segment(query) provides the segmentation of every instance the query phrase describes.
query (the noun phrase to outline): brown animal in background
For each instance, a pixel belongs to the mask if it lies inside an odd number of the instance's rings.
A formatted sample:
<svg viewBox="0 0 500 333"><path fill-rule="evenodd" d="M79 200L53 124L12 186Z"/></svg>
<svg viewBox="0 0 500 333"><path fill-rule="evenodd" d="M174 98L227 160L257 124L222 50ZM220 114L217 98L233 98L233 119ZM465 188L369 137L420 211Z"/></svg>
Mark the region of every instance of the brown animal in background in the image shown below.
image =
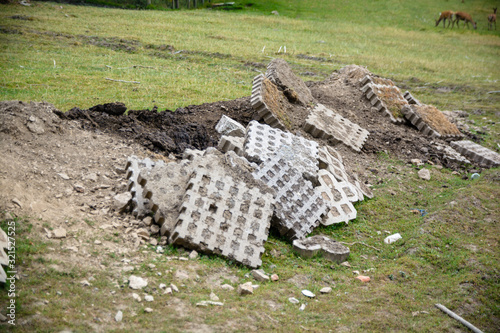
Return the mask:
<svg viewBox="0 0 500 333"><path fill-rule="evenodd" d="M495 25L495 31L496 29L496 14L497 8L493 8L494 13L488 15L488 31L493 26L493 22Z"/></svg>
<svg viewBox="0 0 500 333"><path fill-rule="evenodd" d="M452 23L452 28L453 28L455 23L456 23L458 28L459 26L459 22L460 20L464 21L464 27L466 23L468 28L469 28L469 22L471 22L474 29L477 29L477 25L476 24L468 13L464 12L456 12L454 15L455 18L453 22Z"/></svg>
<svg viewBox="0 0 500 333"><path fill-rule="evenodd" d="M436 25L434 26L438 26L442 19L443 21L443 28L445 27L445 23L447 19L448 21L448 28L452 21L454 12L452 11L445 11L441 12L438 20L436 20Z"/></svg>

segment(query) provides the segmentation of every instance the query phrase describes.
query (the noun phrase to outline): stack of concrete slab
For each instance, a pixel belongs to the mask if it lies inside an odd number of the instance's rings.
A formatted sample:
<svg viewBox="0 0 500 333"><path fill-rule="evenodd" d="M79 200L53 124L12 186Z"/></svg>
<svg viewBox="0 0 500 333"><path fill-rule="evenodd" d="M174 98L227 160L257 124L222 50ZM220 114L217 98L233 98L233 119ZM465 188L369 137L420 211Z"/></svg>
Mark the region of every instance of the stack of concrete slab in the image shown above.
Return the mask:
<svg viewBox="0 0 500 333"><path fill-rule="evenodd" d="M409 104L399 89L391 80L367 75L360 81L362 86L361 90L374 107L385 115L389 117L392 122L397 124L406 122L400 109L404 106Z"/></svg>
<svg viewBox="0 0 500 333"><path fill-rule="evenodd" d="M286 99L282 92L281 93L271 81L261 74L254 78L253 83L251 99L251 103L254 109L257 113L258 118L261 119L266 123L273 127L280 129L285 129L284 121L287 122L286 109L283 105Z"/></svg>

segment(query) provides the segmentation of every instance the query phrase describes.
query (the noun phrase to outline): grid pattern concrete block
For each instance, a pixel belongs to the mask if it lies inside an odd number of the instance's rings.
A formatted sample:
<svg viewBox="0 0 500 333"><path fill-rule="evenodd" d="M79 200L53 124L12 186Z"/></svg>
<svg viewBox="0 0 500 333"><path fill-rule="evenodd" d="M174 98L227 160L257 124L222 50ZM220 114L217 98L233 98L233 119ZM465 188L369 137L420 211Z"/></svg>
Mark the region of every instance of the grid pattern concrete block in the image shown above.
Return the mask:
<svg viewBox="0 0 500 333"><path fill-rule="evenodd" d="M245 138L233 136L222 136L219 141L218 147L217 148L223 152L234 151L237 155L242 156L243 154L243 150Z"/></svg>
<svg viewBox="0 0 500 333"><path fill-rule="evenodd" d="M251 187L226 175L200 168L192 173L172 236L172 243L206 252L218 254L254 268L261 266L261 256L264 251L264 243L267 239L273 210L272 204L273 196L271 192L264 193L257 187Z"/></svg>
<svg viewBox="0 0 500 333"><path fill-rule="evenodd" d="M305 179L302 175L300 171L293 167L289 161L284 156L283 152L280 151L266 161L262 163L254 173L255 178L259 179L276 191L275 206L275 217L274 224L282 235L290 239L301 239L307 236L320 222L328 212L328 207L325 203L320 193L313 188L312 183Z"/></svg>
<svg viewBox="0 0 500 333"><path fill-rule="evenodd" d="M338 182L332 174L325 170L320 170L318 173L318 178L320 185L316 188L321 194L326 204L330 208L327 217L320 222L324 225L329 225L344 222L347 224L349 220L355 219L357 215L357 211L352 204L349 197L357 199L357 193L352 191L350 184L346 182Z"/></svg>
<svg viewBox="0 0 500 333"><path fill-rule="evenodd" d="M425 135L432 138L453 139L459 139L463 137L457 127L453 124L438 110L435 107L426 105L406 105L401 110L406 119L407 119ZM420 113L424 111L426 112L429 119L429 124ZM435 125L440 126L441 130L438 129ZM433 123L437 124L433 125Z"/></svg>
<svg viewBox="0 0 500 333"><path fill-rule="evenodd" d="M370 132L353 123L347 119L343 117L321 104L317 104L313 109L306 120L304 127L305 131L308 132L315 137L328 140L333 138L338 142L342 142L347 146L359 152L367 139Z"/></svg>
<svg viewBox="0 0 500 333"><path fill-rule="evenodd" d="M409 91L407 91L404 93L404 97L408 102L409 104L418 105L422 105L419 100L414 97Z"/></svg>
<svg viewBox="0 0 500 333"><path fill-rule="evenodd" d="M352 174L346 172L342 159L341 155L333 148L328 146L324 146L319 149L319 153L318 157L320 169L325 169L334 175L335 179L339 182L344 182L348 183L352 191L355 191L357 194L357 200L353 201L360 201L364 200L364 197L373 198L373 194L369 187L362 183L357 179L356 175Z"/></svg>
<svg viewBox="0 0 500 333"><path fill-rule="evenodd" d="M289 151L285 157L293 163L296 168L308 178L315 178L318 168L318 163L317 159L318 153L318 143L293 134L289 132L285 132L257 122L252 120L247 127L247 134L245 138L244 149L244 155L250 161L257 163L261 163L271 157L280 149ZM282 147L287 146L287 148Z"/></svg>
<svg viewBox="0 0 500 333"><path fill-rule="evenodd" d="M395 117L389 109L387 105L384 101L381 92L382 90L389 91L397 104L404 105L408 103L399 89L391 80L387 79L372 77L368 75L359 81L362 83L361 91L365 94L365 96L370 102L377 110L390 118L391 122L398 124L406 122L403 117Z"/></svg>
<svg viewBox="0 0 500 333"><path fill-rule="evenodd" d="M244 137L245 135L245 127L236 121L230 118L223 114L219 121L216 125L215 128L218 133L225 136L229 136Z"/></svg>
<svg viewBox="0 0 500 333"><path fill-rule="evenodd" d="M344 262L348 257L350 253L350 249L340 243L325 236L321 235L310 237L305 239L293 241L293 246L294 250L298 252L302 257L310 258L314 256L315 254L320 253L326 258L332 261L339 263Z"/></svg>
<svg viewBox="0 0 500 333"><path fill-rule="evenodd" d="M132 198L133 214L137 216L142 216L147 215L150 211L148 207L149 203L148 199L144 197L143 191L143 187L139 184L138 179L139 175L142 170L149 170L156 165L161 165L165 163L162 161L153 161L148 158L141 159L136 156L129 156L126 166L126 177L128 180L128 190L132 193Z"/></svg>
<svg viewBox="0 0 500 333"><path fill-rule="evenodd" d="M265 78L262 73L254 78L253 83L251 98L251 104L255 111L256 111L259 118L264 120L267 124L275 128L281 129L285 129L285 126L275 117L273 113L265 103L263 95L263 82Z"/></svg>
<svg viewBox="0 0 500 333"><path fill-rule="evenodd" d="M183 195L193 167L193 163L188 160L184 160L178 163L174 162L161 165L157 165L150 169L146 169L141 172L138 178L139 182L144 189L143 192L144 196L150 203L149 207L154 215L154 222L160 226L161 235L169 237L178 215L178 211L181 204Z"/></svg>
<svg viewBox="0 0 500 333"><path fill-rule="evenodd" d="M474 162L482 166L489 167L496 167L500 165L500 154L497 153L487 148L468 140L461 141L454 141L450 143L451 147L458 151L462 155L468 158Z"/></svg>
<svg viewBox="0 0 500 333"><path fill-rule="evenodd" d="M270 79L274 83L284 89L290 90L296 93L299 100L301 104L306 105L314 101L314 99L310 90L302 80L294 74L291 68L287 62L283 59L279 58L275 58L268 64L266 73L266 77Z"/></svg>

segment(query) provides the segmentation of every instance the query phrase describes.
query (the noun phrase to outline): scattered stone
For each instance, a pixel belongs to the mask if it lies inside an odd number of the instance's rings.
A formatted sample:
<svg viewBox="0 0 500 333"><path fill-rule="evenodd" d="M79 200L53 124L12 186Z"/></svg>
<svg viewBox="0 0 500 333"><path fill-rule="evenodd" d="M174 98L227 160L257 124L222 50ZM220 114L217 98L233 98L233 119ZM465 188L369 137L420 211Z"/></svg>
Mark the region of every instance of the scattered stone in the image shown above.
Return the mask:
<svg viewBox="0 0 500 333"><path fill-rule="evenodd" d="M0 322L4 322L7 321L8 318L2 314L0 312Z"/></svg>
<svg viewBox="0 0 500 333"><path fill-rule="evenodd" d="M351 268L351 266L348 261L344 261L346 262L343 262L339 265L346 267Z"/></svg>
<svg viewBox="0 0 500 333"><path fill-rule="evenodd" d="M207 307L209 305L219 306L223 306L224 304L220 302L212 301L202 301L198 303L197 302L196 306Z"/></svg>
<svg viewBox="0 0 500 333"><path fill-rule="evenodd" d="M367 283L365 282L370 282L370 278L371 277L365 276L360 275L355 278L359 280L362 282Z"/></svg>
<svg viewBox="0 0 500 333"><path fill-rule="evenodd" d="M189 259L193 260L197 258L198 256L198 252L196 250L192 250L194 251L191 251L189 255Z"/></svg>
<svg viewBox="0 0 500 333"><path fill-rule="evenodd" d="M225 284L221 286L222 289L230 291L233 291L235 288L228 284Z"/></svg>
<svg viewBox="0 0 500 333"><path fill-rule="evenodd" d="M299 300L293 297L291 297L287 300L293 304L299 304L300 302Z"/></svg>
<svg viewBox="0 0 500 333"><path fill-rule="evenodd" d="M123 315L122 311L118 311L115 316L116 323L117 322L121 322L123 318Z"/></svg>
<svg viewBox="0 0 500 333"><path fill-rule="evenodd" d="M168 287L165 289L165 290L164 294L171 295L173 294L172 288Z"/></svg>
<svg viewBox="0 0 500 333"><path fill-rule="evenodd" d="M17 198L13 198L11 201L15 204L21 208L22 208L22 204L21 203Z"/></svg>
<svg viewBox="0 0 500 333"><path fill-rule="evenodd" d="M174 284L171 284L170 287L174 292L178 293L179 291L178 287Z"/></svg>
<svg viewBox="0 0 500 333"><path fill-rule="evenodd" d="M421 179L425 180L429 180L431 179L431 175L429 170L427 169L422 169L418 171L418 175Z"/></svg>
<svg viewBox="0 0 500 333"><path fill-rule="evenodd" d="M150 228L151 234L155 234L159 233L160 229L160 227L158 225L154 224L155 225L151 225Z"/></svg>
<svg viewBox="0 0 500 333"><path fill-rule="evenodd" d="M154 246L156 246L158 244L158 240L155 238L151 238L149 241L150 244Z"/></svg>
<svg viewBox="0 0 500 333"><path fill-rule="evenodd" d="M56 175L58 175L64 180L69 180L70 178L67 174L63 173L59 173Z"/></svg>
<svg viewBox="0 0 500 333"><path fill-rule="evenodd" d="M307 297L312 298L314 298L316 295L310 291L308 290L302 290L302 294Z"/></svg>
<svg viewBox="0 0 500 333"><path fill-rule="evenodd" d="M52 231L52 237L57 239L66 238L67 234L66 230L63 228L58 228Z"/></svg>
<svg viewBox="0 0 500 333"><path fill-rule="evenodd" d="M144 297L145 301L149 302L153 302L154 301L154 297L150 295L147 295Z"/></svg>
<svg viewBox="0 0 500 333"><path fill-rule="evenodd" d="M83 185L79 184L74 184L73 187L76 192L80 193L84 193L85 191L85 187Z"/></svg>
<svg viewBox="0 0 500 333"><path fill-rule="evenodd" d="M87 280L84 280L80 281L80 284L85 287L88 286L90 286L90 284Z"/></svg>
<svg viewBox="0 0 500 333"><path fill-rule="evenodd" d="M95 239L94 244L99 245L103 244L102 243L100 240L96 240Z"/></svg>
<svg viewBox="0 0 500 333"><path fill-rule="evenodd" d="M153 221L153 218L150 216L148 216L143 219L143 223L147 226L151 226Z"/></svg>
<svg viewBox="0 0 500 333"><path fill-rule="evenodd" d="M300 311L304 311L306 307L306 304L302 304L299 309Z"/></svg>
<svg viewBox="0 0 500 333"><path fill-rule="evenodd" d="M239 285L237 291L239 295L246 295L253 294L253 289L254 289L251 282L249 282Z"/></svg>
<svg viewBox="0 0 500 333"><path fill-rule="evenodd" d="M218 133L222 135L229 136L244 137L246 132L245 127L236 121L230 118L225 115L222 115L222 116L217 124L216 123L215 129Z"/></svg>
<svg viewBox="0 0 500 333"><path fill-rule="evenodd" d="M398 233L391 235L387 237L384 239L384 243L389 244L393 243L400 239L402 239L402 236Z"/></svg>
<svg viewBox="0 0 500 333"><path fill-rule="evenodd" d="M133 299L137 301L137 302L141 302L142 300L140 296L136 293L132 293L132 295Z"/></svg>
<svg viewBox="0 0 500 333"><path fill-rule="evenodd" d="M178 269L175 273L174 277L177 279L182 280L186 280L190 278L188 274L186 272L179 270Z"/></svg>
<svg viewBox="0 0 500 333"><path fill-rule="evenodd" d="M320 293L325 294L327 294L331 292L332 290L332 288L330 287L325 287L321 289L320 292Z"/></svg>
<svg viewBox="0 0 500 333"><path fill-rule="evenodd" d="M118 211L121 212L128 208L127 207L132 199L132 194L129 192L124 192L113 197L113 208Z"/></svg>
<svg viewBox="0 0 500 333"><path fill-rule="evenodd" d="M251 274L256 280L260 282L265 282L270 280L269 276L265 274L265 272L261 269L257 269L259 270L252 270Z"/></svg>
<svg viewBox="0 0 500 333"><path fill-rule="evenodd" d="M146 308L143 310L147 313L152 313L153 311L154 310L150 308Z"/></svg>
<svg viewBox="0 0 500 333"><path fill-rule="evenodd" d="M212 292L210 294L210 300L213 301L219 301L219 297L217 296Z"/></svg>
<svg viewBox="0 0 500 333"><path fill-rule="evenodd" d="M148 281L140 277L139 277L132 275L129 278L129 287L135 290L144 288L145 287L148 285Z"/></svg>
<svg viewBox="0 0 500 333"><path fill-rule="evenodd" d="M278 281L279 280L279 276L276 274L272 274L271 276L271 280L274 282Z"/></svg>
<svg viewBox="0 0 500 333"><path fill-rule="evenodd" d="M166 284L161 283L159 286L160 289L166 289Z"/></svg>
<svg viewBox="0 0 500 333"><path fill-rule="evenodd" d="M349 255L350 251L349 248L325 236L319 235L311 237L305 239L293 240L293 246L294 250L298 252L302 257L310 258L317 254L321 252L324 257L332 261L339 263L345 261Z"/></svg>

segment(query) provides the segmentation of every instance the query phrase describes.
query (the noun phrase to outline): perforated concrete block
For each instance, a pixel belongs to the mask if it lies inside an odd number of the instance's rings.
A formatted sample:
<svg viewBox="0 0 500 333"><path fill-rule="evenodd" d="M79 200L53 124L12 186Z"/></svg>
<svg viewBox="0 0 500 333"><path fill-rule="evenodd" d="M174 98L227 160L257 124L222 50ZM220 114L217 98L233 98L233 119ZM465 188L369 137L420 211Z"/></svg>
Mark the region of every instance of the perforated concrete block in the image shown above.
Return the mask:
<svg viewBox="0 0 500 333"><path fill-rule="evenodd" d="M463 136L456 126L447 119L443 113L433 106L427 105L407 105L402 107L402 112L407 119L424 134L433 138L452 139L461 139Z"/></svg>
<svg viewBox="0 0 500 333"><path fill-rule="evenodd" d="M357 199L350 198L352 202L356 201L360 201L364 200L364 197L373 198L373 194L370 188L358 180L357 176L355 174L347 172L343 163L341 155L333 148L328 146L323 146L318 151L318 155L319 165L320 169L325 169L334 175L335 179L340 182L346 182L350 187L351 191L357 192Z"/></svg>
<svg viewBox="0 0 500 333"><path fill-rule="evenodd" d="M7 276L3 266L9 267L8 266L8 260L9 260L8 256L4 250L8 248L9 246L8 238L6 233L1 229L0 230L0 282L5 283L7 278Z"/></svg>
<svg viewBox="0 0 500 333"><path fill-rule="evenodd" d="M398 87L389 79L377 78L367 75L361 80L362 86L361 90L374 107L385 115L389 117L392 122L397 124L404 123L405 119L402 115L398 115L403 105L408 105L408 101L404 97Z"/></svg>
<svg viewBox="0 0 500 333"><path fill-rule="evenodd" d="M317 159L318 153L318 144L315 142L296 135L273 128L267 125L261 124L255 121L251 121L247 127L247 132L244 145L244 156L250 161L257 163L261 163L275 154L278 150L283 149L283 146L287 146L288 154L284 155L295 167L309 179L315 178L318 168L318 163Z"/></svg>
<svg viewBox="0 0 500 333"><path fill-rule="evenodd" d="M327 214L328 208L323 199L320 193L313 188L312 183L305 179L299 171L291 165L284 156L283 152L278 151L275 155L262 163L254 173L254 177L261 180L276 191L275 204L275 218L273 222L281 234L290 239L300 239L306 237L314 228L318 226L323 217Z"/></svg>
<svg viewBox="0 0 500 333"><path fill-rule="evenodd" d="M266 75L270 80L281 88L285 91L289 91L289 94L294 96L301 104L305 106L314 101L314 99L310 90L302 80L294 74L291 68L287 62L283 59L279 58L275 58L269 63L267 68Z"/></svg>
<svg viewBox="0 0 500 333"><path fill-rule="evenodd" d="M138 183L138 176L142 170L150 170L153 166L158 165L162 165L165 163L162 161L153 161L148 158L141 159L136 156L129 156L126 166L126 177L128 180L128 190L132 193L132 198L133 214L137 216L142 216L147 215L150 211L148 207L149 201L145 198L143 194L143 190L142 186Z"/></svg>
<svg viewBox="0 0 500 333"><path fill-rule="evenodd" d="M404 93L404 97L408 102L409 104L420 105L422 105L420 101L415 98L409 91L407 91Z"/></svg>
<svg viewBox="0 0 500 333"><path fill-rule="evenodd" d="M472 161L482 166L489 167L495 167L500 165L500 155L497 153L487 148L468 140L464 140L460 141L454 141L450 143L451 147L458 151L462 155L468 158Z"/></svg>
<svg viewBox="0 0 500 333"><path fill-rule="evenodd" d="M264 243L267 238L273 211L272 205L273 199L273 192L257 186L252 187L241 179L237 179L218 169L197 168L191 176L177 222L173 230L172 239L173 243L206 252L218 254L254 268L261 265L261 256L264 251Z"/></svg>
<svg viewBox="0 0 500 333"><path fill-rule="evenodd" d="M321 235L315 236L299 240L293 240L293 246L294 250L298 252L302 257L310 258L317 254L317 253L321 253L324 257L332 261L339 263L344 262L349 256L350 252L349 248L336 241L329 238Z"/></svg>
<svg viewBox="0 0 500 333"><path fill-rule="evenodd" d="M445 158L449 160L455 161L460 163L464 163L471 164L471 162L466 158L457 152L456 150L449 146L439 145L441 144L435 144L435 146L438 151L442 151Z"/></svg>
<svg viewBox="0 0 500 333"><path fill-rule="evenodd" d="M324 225L329 225L344 222L347 224L349 220L355 219L357 215L357 211L352 204L350 198L357 198L357 193L353 192L349 183L344 181L338 182L332 174L326 170L320 170L318 173L318 178L320 185L314 189L320 192L326 205L329 207L329 211L325 218L320 222Z"/></svg>
<svg viewBox="0 0 500 333"><path fill-rule="evenodd" d="M155 223L161 227L160 230L162 236L170 237L172 228L175 224L186 186L191 172L193 168L192 162L188 160L182 160L180 163L174 162L156 166L150 169L141 171L138 180L143 188L144 198L150 202L149 208L154 214Z"/></svg>
<svg viewBox="0 0 500 333"><path fill-rule="evenodd" d="M315 137L327 140L332 138L359 152L367 139L369 134L369 132L363 128L322 105L323 104L317 104L311 111L305 122L304 127L305 131L309 133Z"/></svg>
<svg viewBox="0 0 500 333"><path fill-rule="evenodd" d="M266 79L264 75L260 74L254 78L253 83L251 98L251 104L254 109L257 113L258 117L268 124L272 127L280 129L285 129L285 127L281 121L277 118L273 112L264 101L264 95L263 88L264 90L263 81Z"/></svg>
<svg viewBox="0 0 500 333"><path fill-rule="evenodd" d="M221 119L219 121L216 125L215 128L218 133L222 135L227 136L244 137L245 135L245 127L236 121L230 118L225 115L222 115Z"/></svg>
<svg viewBox="0 0 500 333"><path fill-rule="evenodd" d="M238 155L242 156L243 154L243 150L245 138L244 137L228 136L222 136L219 141L218 147L217 148L223 152L233 151Z"/></svg>

